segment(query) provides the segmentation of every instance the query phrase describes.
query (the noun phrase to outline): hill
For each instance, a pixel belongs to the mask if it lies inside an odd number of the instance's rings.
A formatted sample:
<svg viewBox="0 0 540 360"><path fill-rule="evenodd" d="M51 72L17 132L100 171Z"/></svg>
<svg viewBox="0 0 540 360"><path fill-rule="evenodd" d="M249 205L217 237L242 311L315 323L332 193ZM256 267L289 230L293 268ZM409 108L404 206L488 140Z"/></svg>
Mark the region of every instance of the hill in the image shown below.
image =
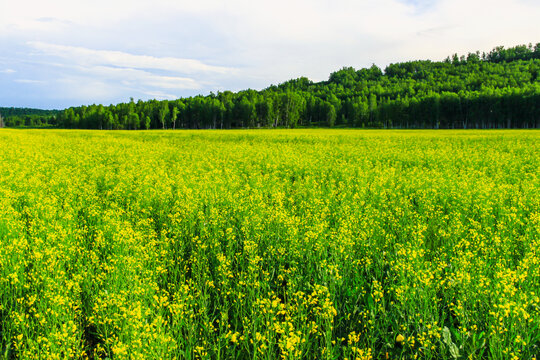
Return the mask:
<svg viewBox="0 0 540 360"><path fill-rule="evenodd" d="M168 101L140 101L107 106L97 105L75 107L59 112L57 116L49 121L60 127L71 128L117 129L184 128L309 127L427 128L540 128L540 42L534 46L519 45L511 48L497 47L488 53L471 53L461 56L456 54L440 62L425 60L391 64L383 70L375 65L357 70L349 66L330 74L328 81L313 82L304 77L271 86L261 91L247 90L234 93L229 91Z"/></svg>

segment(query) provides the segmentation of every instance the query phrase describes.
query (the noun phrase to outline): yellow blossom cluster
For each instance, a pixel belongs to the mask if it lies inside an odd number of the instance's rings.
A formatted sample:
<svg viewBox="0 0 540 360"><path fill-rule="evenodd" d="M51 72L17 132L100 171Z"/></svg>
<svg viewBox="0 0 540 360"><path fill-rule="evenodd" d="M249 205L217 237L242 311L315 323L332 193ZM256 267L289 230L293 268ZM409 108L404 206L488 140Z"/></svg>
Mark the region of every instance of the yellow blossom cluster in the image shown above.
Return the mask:
<svg viewBox="0 0 540 360"><path fill-rule="evenodd" d="M316 130L168 131L128 132L0 129L0 358L13 359L453 359L532 359L538 357L540 338L540 131L426 131Z"/></svg>

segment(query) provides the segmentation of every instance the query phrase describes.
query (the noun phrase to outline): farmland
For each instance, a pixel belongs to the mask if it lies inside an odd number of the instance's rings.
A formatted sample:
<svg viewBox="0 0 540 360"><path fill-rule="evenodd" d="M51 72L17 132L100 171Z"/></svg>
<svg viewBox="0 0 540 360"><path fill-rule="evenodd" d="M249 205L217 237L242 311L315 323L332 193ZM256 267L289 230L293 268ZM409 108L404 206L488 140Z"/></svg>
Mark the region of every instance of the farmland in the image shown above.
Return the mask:
<svg viewBox="0 0 540 360"><path fill-rule="evenodd" d="M464 358L533 359L540 351L540 132L535 130L467 131L276 130L106 132L74 130L0 130L0 357L11 359L62 359L66 358L157 359L413 359Z"/></svg>

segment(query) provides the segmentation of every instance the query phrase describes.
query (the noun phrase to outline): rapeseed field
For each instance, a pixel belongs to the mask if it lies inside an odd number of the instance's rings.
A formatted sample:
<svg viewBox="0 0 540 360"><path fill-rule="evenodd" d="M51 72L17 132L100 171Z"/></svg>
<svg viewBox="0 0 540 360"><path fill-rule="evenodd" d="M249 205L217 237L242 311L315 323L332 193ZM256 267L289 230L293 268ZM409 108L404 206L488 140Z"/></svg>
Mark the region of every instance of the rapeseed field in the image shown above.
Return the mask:
<svg viewBox="0 0 540 360"><path fill-rule="evenodd" d="M540 131L367 131L343 130L178 131L120 132L0 129L0 357L7 359L262 359L534 359L540 352Z"/></svg>

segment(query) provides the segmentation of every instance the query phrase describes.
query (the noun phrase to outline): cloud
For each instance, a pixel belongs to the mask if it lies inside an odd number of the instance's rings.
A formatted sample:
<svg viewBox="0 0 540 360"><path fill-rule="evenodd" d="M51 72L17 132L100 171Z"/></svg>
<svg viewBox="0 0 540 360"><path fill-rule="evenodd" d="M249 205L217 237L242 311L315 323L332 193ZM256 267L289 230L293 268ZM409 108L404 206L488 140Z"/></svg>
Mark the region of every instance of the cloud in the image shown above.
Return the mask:
<svg viewBox="0 0 540 360"><path fill-rule="evenodd" d="M36 79L47 82L47 87L10 81L10 91L0 89L0 98L15 104L39 99L40 103L50 101L51 107L67 103L75 105L91 101L114 102L140 96L141 98L187 96L219 90L260 89L295 77L306 76L316 81L328 79L329 73L344 66L367 67L374 63L383 68L390 63L420 59L441 60L453 53L464 54L478 50L486 52L499 45L509 46L540 41L540 28L537 24L540 17L540 3L536 0L509 0L495 4L487 0L249 0L114 0L73 1L65 0L20 0L2 2L0 14L0 67L15 70L19 79Z"/></svg>
<svg viewBox="0 0 540 360"><path fill-rule="evenodd" d="M12 69L7 68L9 69L0 70L0 73L7 74L11 74L16 73L16 71Z"/></svg>
<svg viewBox="0 0 540 360"><path fill-rule="evenodd" d="M70 99L84 99L80 103L97 102L111 102L111 98L123 101L131 96L147 98L178 98L179 94L166 93L162 90L175 91L191 91L199 89L203 86L193 79L186 77L162 75L139 69L96 65L90 66L54 63L43 64L50 67L58 75L51 84L62 97Z"/></svg>
<svg viewBox="0 0 540 360"><path fill-rule="evenodd" d="M31 50L19 64L26 64L29 68L41 68L39 77L50 76L48 83L55 93L47 95L53 98L72 100L78 99L79 103L122 101L130 97L169 99L180 97L188 92L199 91L212 82L212 78L235 73L235 69L225 67L209 65L197 60L172 57L162 57L132 54L120 51L98 50L77 46L68 46L29 40L25 45ZM14 81L21 84L37 84L46 82L42 80L18 79Z"/></svg>
<svg viewBox="0 0 540 360"><path fill-rule="evenodd" d="M144 93L152 98L154 98L158 100L173 100L178 98L179 97L173 94L169 94L158 91L148 91Z"/></svg>
<svg viewBox="0 0 540 360"><path fill-rule="evenodd" d="M417 32L417 35L420 36L435 37L439 37L439 38L444 35L444 33L456 27L454 26L449 25L445 26L439 26L431 28L421 30Z"/></svg>
<svg viewBox="0 0 540 360"><path fill-rule="evenodd" d="M44 83L44 81L31 79L15 79L14 82L25 84L40 84Z"/></svg>
<svg viewBox="0 0 540 360"><path fill-rule="evenodd" d="M234 71L234 69L224 67L208 65L198 60L169 57L158 57L146 55L135 55L119 51L97 50L81 47L61 45L30 41L28 45L49 55L61 57L79 65L87 66L98 65L116 66L127 68L166 70L175 72L188 74L204 72L208 72L221 74Z"/></svg>
<svg viewBox="0 0 540 360"><path fill-rule="evenodd" d="M106 79L108 81L115 81L119 82L123 85L133 88L148 86L155 88L168 89L191 89L193 90L201 88L200 84L191 78L174 76L164 76L141 70L129 68L118 68L107 66L96 66L90 67L76 66L75 68L78 74L83 74L90 78Z"/></svg>

